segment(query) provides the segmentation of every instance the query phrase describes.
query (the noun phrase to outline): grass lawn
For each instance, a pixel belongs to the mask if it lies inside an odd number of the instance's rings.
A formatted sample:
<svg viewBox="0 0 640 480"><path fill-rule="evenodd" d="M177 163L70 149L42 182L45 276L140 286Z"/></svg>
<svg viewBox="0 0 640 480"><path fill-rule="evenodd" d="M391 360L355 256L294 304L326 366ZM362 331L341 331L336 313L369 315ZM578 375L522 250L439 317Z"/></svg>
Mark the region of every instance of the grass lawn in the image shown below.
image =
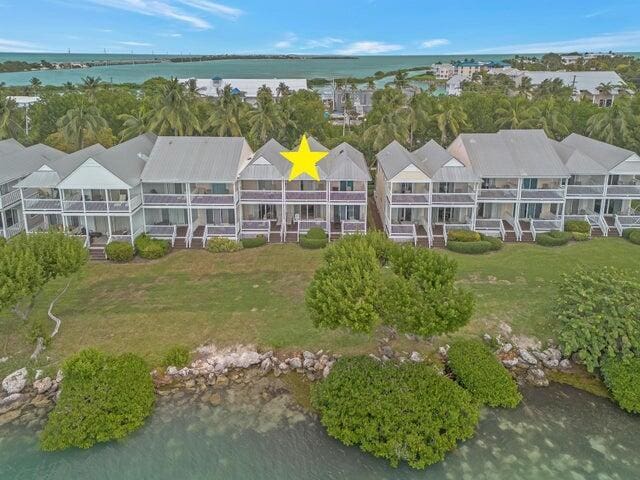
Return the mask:
<svg viewBox="0 0 640 480"><path fill-rule="evenodd" d="M133 351L142 354L154 365L169 347L178 344L194 347L208 341L223 344L242 342L285 351L304 348L329 350L342 353L359 353L375 350L375 336L318 330L313 327L304 307L304 290L322 259L322 251L305 250L290 244L251 249L235 253L214 255L202 250L180 251L158 261L127 264L91 263L77 276L53 310L63 321L61 331L45 352L46 363L55 366L59 360L85 347L94 346L113 352ZM559 279L564 272L569 274L580 265L596 267L611 265L640 270L640 249L624 239L595 239L558 248L547 248L534 245L507 245L501 252L479 256L470 256L448 253L458 259L460 282L477 293L478 303L474 319L464 332L474 334L492 330L502 320L509 322L516 331L545 339L553 335L555 325L549 314ZM33 347L26 338L24 325L11 313L0 314L0 357L10 355L14 360L0 365L0 375L29 357ZM39 297L31 315L46 318L47 305L68 280L56 280L48 285ZM399 347L421 349L402 337Z"/></svg>

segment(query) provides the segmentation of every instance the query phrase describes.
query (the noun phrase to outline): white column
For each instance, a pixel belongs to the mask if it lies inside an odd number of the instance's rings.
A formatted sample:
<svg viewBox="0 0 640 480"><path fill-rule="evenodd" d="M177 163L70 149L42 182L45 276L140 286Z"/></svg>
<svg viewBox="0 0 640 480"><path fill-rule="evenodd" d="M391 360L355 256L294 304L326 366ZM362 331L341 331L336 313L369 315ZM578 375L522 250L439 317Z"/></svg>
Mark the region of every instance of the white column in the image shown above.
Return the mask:
<svg viewBox="0 0 640 480"><path fill-rule="evenodd" d="M29 228L27 220L27 215L25 211L24 199L23 190L21 187L19 190L20 191L20 195L22 208L22 212L24 223L25 233L29 234Z"/></svg>
<svg viewBox="0 0 640 480"><path fill-rule="evenodd" d="M7 238L7 234L6 229L7 229L6 222L6 215L4 210L0 210L0 216L2 223L2 229L3 237L6 238Z"/></svg>

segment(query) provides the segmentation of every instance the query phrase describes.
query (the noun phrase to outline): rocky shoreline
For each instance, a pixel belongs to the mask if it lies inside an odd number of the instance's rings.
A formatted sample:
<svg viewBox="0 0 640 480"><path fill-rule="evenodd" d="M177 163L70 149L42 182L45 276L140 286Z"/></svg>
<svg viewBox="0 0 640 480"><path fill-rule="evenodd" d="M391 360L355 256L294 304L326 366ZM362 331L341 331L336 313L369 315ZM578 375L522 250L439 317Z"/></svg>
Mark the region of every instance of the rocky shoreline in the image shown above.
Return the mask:
<svg viewBox="0 0 640 480"><path fill-rule="evenodd" d="M320 351L303 351L280 359L273 351L261 352L253 345L238 345L221 349L213 345L205 345L195 351L195 360L185 367L170 366L165 369L155 369L151 373L159 401L174 400L179 401L183 396L215 406L234 398L236 389L244 388L256 395L244 395L258 403L290 395L285 383L279 379L282 375L297 374L312 382L326 378L339 356ZM510 325L501 323L498 335L483 334L484 341L493 348L496 355L522 385L526 384L541 387L549 386L548 371L571 371L575 363L569 358L565 358L551 340L543 350L540 340L527 337L513 335ZM43 376L41 371L37 371L32 382L26 367L12 373L3 380L0 395L0 425L13 425L41 428L59 396L63 372L59 371L55 378ZM418 352L394 351L390 342L398 335L391 330L379 341L377 354L370 355L380 361L411 362L422 362L424 357ZM439 348L438 352L442 360L446 360L448 344Z"/></svg>

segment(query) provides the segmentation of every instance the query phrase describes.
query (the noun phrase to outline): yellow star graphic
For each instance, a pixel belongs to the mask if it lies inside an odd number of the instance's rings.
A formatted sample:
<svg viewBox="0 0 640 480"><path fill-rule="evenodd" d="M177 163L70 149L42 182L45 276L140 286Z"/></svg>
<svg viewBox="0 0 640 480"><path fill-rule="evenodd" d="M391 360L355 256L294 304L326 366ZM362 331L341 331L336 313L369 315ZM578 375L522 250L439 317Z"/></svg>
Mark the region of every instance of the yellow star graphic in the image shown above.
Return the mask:
<svg viewBox="0 0 640 480"><path fill-rule="evenodd" d="M299 176L305 173L314 179L318 181L320 180L316 165L318 162L328 155L328 152L320 151L317 152L311 151L306 135L303 135L298 151L286 151L280 152L283 157L293 164L290 174L289 181L296 179Z"/></svg>

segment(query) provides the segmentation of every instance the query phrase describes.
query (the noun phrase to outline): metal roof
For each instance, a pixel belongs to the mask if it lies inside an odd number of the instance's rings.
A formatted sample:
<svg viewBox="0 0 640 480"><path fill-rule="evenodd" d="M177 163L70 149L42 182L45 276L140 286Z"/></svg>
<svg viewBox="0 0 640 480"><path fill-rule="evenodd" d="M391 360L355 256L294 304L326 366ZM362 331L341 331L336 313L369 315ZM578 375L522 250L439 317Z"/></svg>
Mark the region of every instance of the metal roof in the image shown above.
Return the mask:
<svg viewBox="0 0 640 480"><path fill-rule="evenodd" d="M255 153L250 163L244 168L240 174L240 179L267 180L281 180L288 177L291 166L291 164L279 153L287 149L275 140L271 139L257 151ZM260 164L261 159L267 160L268 164Z"/></svg>
<svg viewBox="0 0 640 480"><path fill-rule="evenodd" d="M91 157L98 163L115 175L130 186L134 186L140 183L140 178L149 156L158 138L155 134L149 133L138 136Z"/></svg>
<svg viewBox="0 0 640 480"><path fill-rule="evenodd" d="M377 160L387 179L391 179L410 165L414 165L427 176L430 177L426 167L422 162L417 162L417 157L413 155L403 146L395 140L376 155Z"/></svg>
<svg viewBox="0 0 640 480"><path fill-rule="evenodd" d="M65 153L43 144L38 144L23 149L6 156L0 156L0 183L5 183L12 180L18 179L29 174L44 164L48 163L66 155Z"/></svg>
<svg viewBox="0 0 640 480"><path fill-rule="evenodd" d="M348 143L344 142L329 151L329 155L319 162L327 173L327 180L350 180L367 181L371 180L369 169L363 154Z"/></svg>
<svg viewBox="0 0 640 480"><path fill-rule="evenodd" d="M632 157L635 153L629 150L574 133L565 138L561 143L579 150L583 153L594 159L609 171L613 169L619 164Z"/></svg>
<svg viewBox="0 0 640 480"><path fill-rule="evenodd" d="M455 158L434 140L431 140L417 150L412 153L417 162L421 162L429 176L433 182L468 183L473 183L481 181L474 173L473 170L467 167Z"/></svg>
<svg viewBox="0 0 640 480"><path fill-rule="evenodd" d="M547 178L568 177L570 174L543 130L502 130L497 133L467 134L461 134L459 138L467 154L470 163L475 173L481 177L534 177Z"/></svg>
<svg viewBox="0 0 640 480"><path fill-rule="evenodd" d="M252 153L243 137L178 137L168 136L158 138L151 152L141 177L143 182L156 183L221 182L232 182L236 180L241 166L250 159ZM242 157L247 152L247 158Z"/></svg>
<svg viewBox="0 0 640 480"><path fill-rule="evenodd" d="M12 138L8 138L10 139L0 140L0 156L9 155L26 148L16 140Z"/></svg>
<svg viewBox="0 0 640 480"><path fill-rule="evenodd" d="M614 71L527 71L523 74L531 79L533 85L539 85L545 80L552 80L557 78L563 81L566 86L573 86L575 91L579 92L586 91L594 95L598 94L598 86L603 83L610 83L614 87L625 84L621 77Z"/></svg>
<svg viewBox="0 0 640 480"><path fill-rule="evenodd" d="M197 87L201 95L216 97L218 96L218 90L222 90L226 85L230 85L231 88L243 93L247 97L257 97L257 93L260 88L265 85L270 88L274 97L277 93L277 89L280 83L284 83L292 91L306 90L308 87L306 78L292 79L280 79L276 78L268 79L253 79L249 78L239 79L222 79L218 77L211 79L195 79ZM193 79L180 79L181 84Z"/></svg>
<svg viewBox="0 0 640 480"><path fill-rule="evenodd" d="M605 175L608 173L607 169L595 160L590 157L579 150L568 145L563 144L554 140L550 140L554 148L570 173L574 175Z"/></svg>

